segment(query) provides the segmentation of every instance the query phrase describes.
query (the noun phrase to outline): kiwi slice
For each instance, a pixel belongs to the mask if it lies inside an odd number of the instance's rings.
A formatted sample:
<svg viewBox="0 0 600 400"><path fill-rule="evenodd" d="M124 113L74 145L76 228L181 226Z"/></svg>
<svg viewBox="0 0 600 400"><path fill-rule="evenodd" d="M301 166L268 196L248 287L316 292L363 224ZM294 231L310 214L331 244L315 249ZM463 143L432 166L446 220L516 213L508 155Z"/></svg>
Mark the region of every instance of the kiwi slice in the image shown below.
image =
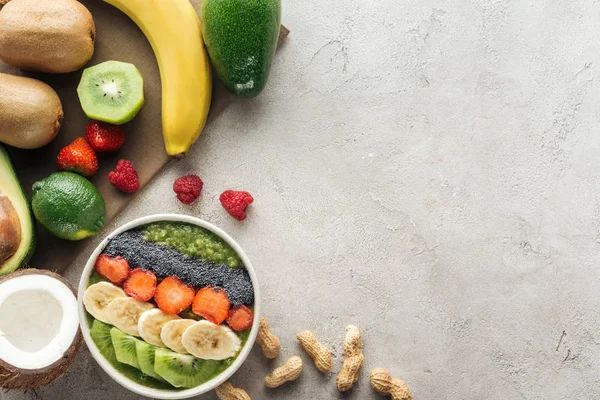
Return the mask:
<svg viewBox="0 0 600 400"><path fill-rule="evenodd" d="M116 363L117 360L111 337L111 326L102 322L98 320L94 320L90 329L90 335L98 348L101 354L112 364Z"/></svg>
<svg viewBox="0 0 600 400"><path fill-rule="evenodd" d="M140 370L140 366L137 359L136 341L140 341L132 336L126 334L118 329L113 327L110 332L112 342L116 355L116 359L120 362L134 367Z"/></svg>
<svg viewBox="0 0 600 400"><path fill-rule="evenodd" d="M137 340L136 345L137 361L142 372L145 374L161 381L164 380L154 371L155 354L156 346L152 345L141 340Z"/></svg>
<svg viewBox="0 0 600 400"><path fill-rule="evenodd" d="M77 90L80 102L84 112L91 119L119 125L130 121L137 115L144 103L143 79L137 68L132 64L115 61L107 61L84 70Z"/></svg>
<svg viewBox="0 0 600 400"><path fill-rule="evenodd" d="M155 360L154 369L161 377L175 387L188 388L193 388L213 378L229 366L227 362L221 361L198 359L190 355L184 355L162 348L157 348L155 352Z"/></svg>

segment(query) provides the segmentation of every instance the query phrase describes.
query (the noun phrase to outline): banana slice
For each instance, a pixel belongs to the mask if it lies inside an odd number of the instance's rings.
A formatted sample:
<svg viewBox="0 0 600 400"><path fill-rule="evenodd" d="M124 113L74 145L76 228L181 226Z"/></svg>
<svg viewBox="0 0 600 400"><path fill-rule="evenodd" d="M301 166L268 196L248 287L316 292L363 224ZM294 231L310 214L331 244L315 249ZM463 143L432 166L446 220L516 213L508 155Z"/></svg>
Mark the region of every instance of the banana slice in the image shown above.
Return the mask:
<svg viewBox="0 0 600 400"><path fill-rule="evenodd" d="M183 346L181 342L184 331L189 327L197 322L196 320L188 319L177 319L169 322L164 325L161 330L160 337L163 342L167 347L176 352L183 354L189 354Z"/></svg>
<svg viewBox="0 0 600 400"><path fill-rule="evenodd" d="M146 311L154 308L154 305L150 303L142 302L130 297L114 299L106 308L106 315L110 323L122 331L130 335L136 336L140 336L140 332L138 330L138 321L141 315Z"/></svg>
<svg viewBox="0 0 600 400"><path fill-rule="evenodd" d="M111 283L103 281L89 286L84 293L83 302L88 313L89 313L96 319L105 323L110 323L106 314L106 308L112 301L118 298L126 298L127 296L123 290L119 287L114 285Z"/></svg>
<svg viewBox="0 0 600 400"><path fill-rule="evenodd" d="M141 337L148 343L162 347L166 347L165 343L161 340L161 332L164 325L173 320L180 319L180 316L165 313L159 309L153 309L143 313L140 317L138 323L138 329Z"/></svg>
<svg viewBox="0 0 600 400"><path fill-rule="evenodd" d="M205 320L200 320L186 329L182 336L182 343L187 352L201 359L218 360L223 360L235 356L241 346L241 341L237 335L228 327L223 325L217 325Z"/></svg>

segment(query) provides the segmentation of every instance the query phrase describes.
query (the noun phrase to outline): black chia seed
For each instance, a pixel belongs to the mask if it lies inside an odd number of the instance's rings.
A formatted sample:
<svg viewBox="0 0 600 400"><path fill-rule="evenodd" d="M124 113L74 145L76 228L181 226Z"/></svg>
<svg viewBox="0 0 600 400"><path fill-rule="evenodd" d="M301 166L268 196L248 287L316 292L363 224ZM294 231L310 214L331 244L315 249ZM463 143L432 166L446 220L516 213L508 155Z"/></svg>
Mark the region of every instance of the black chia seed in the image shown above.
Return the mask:
<svg viewBox="0 0 600 400"><path fill-rule="evenodd" d="M252 305L254 301L253 287L247 270L242 266L234 268L209 261L187 256L181 253L175 248L145 240L140 230L130 230L115 236L109 242L102 252L113 257L120 256L126 259L132 268L142 268L152 271L160 278L171 276L177 276L184 282L197 288L211 285L223 288L226 292L233 306L244 304Z"/></svg>

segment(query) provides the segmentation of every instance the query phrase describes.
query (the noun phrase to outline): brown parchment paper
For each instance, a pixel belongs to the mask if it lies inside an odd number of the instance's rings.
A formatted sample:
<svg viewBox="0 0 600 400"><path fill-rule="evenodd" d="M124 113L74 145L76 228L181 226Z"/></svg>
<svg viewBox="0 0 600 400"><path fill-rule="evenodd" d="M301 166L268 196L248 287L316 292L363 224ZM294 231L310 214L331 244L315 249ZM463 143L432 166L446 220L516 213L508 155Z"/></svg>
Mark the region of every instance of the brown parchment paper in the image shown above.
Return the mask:
<svg viewBox="0 0 600 400"><path fill-rule="evenodd" d="M133 22L117 9L100 0L82 0L83 4L90 10L96 23L97 37L94 57L87 65L92 65L109 60L117 60L135 64L144 78L145 105L134 120L123 126L126 136L125 144L118 152L110 154L99 154L99 171L91 179L105 199L107 224L131 201L135 201L135 195L123 194L111 186L107 178L108 172L114 168L118 159L123 158L132 160L138 171L141 185L140 191L170 160L164 149L161 127L161 91L159 71L153 52L146 38ZM27 194L31 195L31 184L57 171L55 160L59 150L80 136L85 136L85 127L90 121L82 111L76 91L82 71L66 74L44 74L21 71L0 62L0 72L34 77L47 83L57 91L61 100L65 115L60 133L52 143L40 149L30 150L9 149L19 177ZM83 242L71 242L57 239L39 226L36 252L30 263L33 267L50 269L62 272L67 268L83 248ZM217 117L231 101L231 96L215 77L209 122ZM282 25L280 33L280 44L290 32ZM190 0L199 13L201 0Z"/></svg>

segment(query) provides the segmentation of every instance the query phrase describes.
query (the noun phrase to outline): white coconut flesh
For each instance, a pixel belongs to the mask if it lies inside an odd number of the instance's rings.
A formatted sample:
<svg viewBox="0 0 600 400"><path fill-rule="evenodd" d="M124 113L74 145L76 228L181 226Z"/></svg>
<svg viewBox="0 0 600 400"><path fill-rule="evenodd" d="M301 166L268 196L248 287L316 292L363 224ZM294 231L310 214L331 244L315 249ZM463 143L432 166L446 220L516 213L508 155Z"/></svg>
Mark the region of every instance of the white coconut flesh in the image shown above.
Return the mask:
<svg viewBox="0 0 600 400"><path fill-rule="evenodd" d="M9 279L0 283L0 359L5 363L24 370L32 370L44 368L60 360L68 349L72 346L77 335L79 326L77 302L72 290L63 282L48 275L26 274Z"/></svg>

